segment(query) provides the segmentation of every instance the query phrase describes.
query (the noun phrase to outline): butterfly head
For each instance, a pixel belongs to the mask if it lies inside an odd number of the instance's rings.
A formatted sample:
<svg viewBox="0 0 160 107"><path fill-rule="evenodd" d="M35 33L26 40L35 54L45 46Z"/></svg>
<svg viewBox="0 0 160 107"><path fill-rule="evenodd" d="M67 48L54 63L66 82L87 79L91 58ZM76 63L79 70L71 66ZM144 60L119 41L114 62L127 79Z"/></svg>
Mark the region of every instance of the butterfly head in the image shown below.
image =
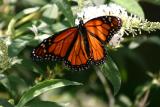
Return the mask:
<svg viewBox="0 0 160 107"><path fill-rule="evenodd" d="M84 23L82 18L80 18L79 21L78 27L79 29L83 29L84 27Z"/></svg>
<svg viewBox="0 0 160 107"><path fill-rule="evenodd" d="M80 19L79 22L80 25L83 25L84 23L82 19Z"/></svg>

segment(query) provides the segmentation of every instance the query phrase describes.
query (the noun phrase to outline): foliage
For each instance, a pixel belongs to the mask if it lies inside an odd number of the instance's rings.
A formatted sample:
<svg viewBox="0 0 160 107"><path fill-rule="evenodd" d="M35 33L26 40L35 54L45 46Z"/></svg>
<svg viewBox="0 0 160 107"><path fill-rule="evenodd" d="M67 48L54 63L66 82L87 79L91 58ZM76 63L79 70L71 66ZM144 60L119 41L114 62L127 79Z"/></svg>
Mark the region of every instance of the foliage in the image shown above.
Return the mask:
<svg viewBox="0 0 160 107"><path fill-rule="evenodd" d="M95 105L101 107L129 107L133 106L138 107L144 107L148 106L151 107L160 105L158 101L160 94L159 87L160 89L160 77L159 73L160 67L159 58L160 52L160 33L159 31L149 34L145 32L135 37L125 35L125 39L121 47L115 49L108 47L106 47L108 51L108 55L106 63L98 67L94 67L86 71L76 72L68 70L59 62L46 63L40 62L33 62L30 56L32 49L39 44L42 40L55 33L69 27L74 26L74 22L76 14L83 6L91 3L100 4L104 4L110 2L114 2L127 9L127 11L142 18L149 17L157 18L159 16L147 16L147 11L143 11L141 4L146 3L160 5L160 0L145 0L138 2L138 0L130 0L129 2L126 0L87 0L89 1L81 0L8 0L0 0L0 77L0 107L24 107L22 106L33 107L37 106L42 107L88 107L90 106L95 107ZM92 104L88 103L92 100Z"/></svg>

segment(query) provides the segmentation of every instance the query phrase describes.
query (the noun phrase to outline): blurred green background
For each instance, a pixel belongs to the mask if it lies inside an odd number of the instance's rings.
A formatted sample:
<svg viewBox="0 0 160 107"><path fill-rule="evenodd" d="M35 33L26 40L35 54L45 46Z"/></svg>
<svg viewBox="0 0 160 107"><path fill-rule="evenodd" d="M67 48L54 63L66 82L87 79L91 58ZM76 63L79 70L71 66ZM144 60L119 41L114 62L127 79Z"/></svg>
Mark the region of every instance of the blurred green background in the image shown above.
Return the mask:
<svg viewBox="0 0 160 107"><path fill-rule="evenodd" d="M122 43L122 46L116 49L108 49L110 56L119 69L122 81L120 90L117 95L113 97L113 90L112 83L108 82L106 87L93 68L86 71L73 72L65 68L61 62L50 62L46 63L40 62L33 62L30 56L32 49L36 46L45 38L57 32L74 25L74 20L78 7L78 3L80 3L84 0L75 1L77 0L5 0L0 0L0 84L0 105L7 107L11 107L19 103L25 91L36 85L37 83L51 79L63 79L83 83L83 85L77 86L68 86L48 91L44 93L37 97L33 97L32 101L27 102L26 107L102 107L160 107L160 34L159 30L150 33L146 32L142 32L142 34L134 37L124 35L125 39ZM115 2L120 4L129 11L133 8L140 8L144 14L146 19L150 21L160 21L160 0L130 0L130 3L126 0L113 0L109 1L101 0L94 0L93 2L97 5ZM131 3L138 3L133 7L126 7ZM139 10L133 12L139 14ZM107 95L106 89L110 91ZM32 28L33 31L29 30Z"/></svg>

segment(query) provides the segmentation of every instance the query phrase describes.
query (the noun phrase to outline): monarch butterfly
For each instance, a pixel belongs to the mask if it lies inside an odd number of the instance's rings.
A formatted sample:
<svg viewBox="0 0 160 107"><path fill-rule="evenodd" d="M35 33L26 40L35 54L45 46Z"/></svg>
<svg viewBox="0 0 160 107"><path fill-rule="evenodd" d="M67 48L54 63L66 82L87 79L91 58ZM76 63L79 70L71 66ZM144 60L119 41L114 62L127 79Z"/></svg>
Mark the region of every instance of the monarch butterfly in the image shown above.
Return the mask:
<svg viewBox="0 0 160 107"><path fill-rule="evenodd" d="M31 57L32 55L33 60L38 60L36 61L44 60L51 61L55 61L59 60L64 61L65 65L72 69L76 71L84 70L89 69L90 65L95 64L97 65L103 63L106 57L106 52L104 46L105 45L109 42L114 34L121 28L122 24L122 22L120 18L113 16L99 16L101 17L94 18L84 23L82 19L80 19L79 24L78 26L72 27L64 30L42 41L33 51Z"/></svg>

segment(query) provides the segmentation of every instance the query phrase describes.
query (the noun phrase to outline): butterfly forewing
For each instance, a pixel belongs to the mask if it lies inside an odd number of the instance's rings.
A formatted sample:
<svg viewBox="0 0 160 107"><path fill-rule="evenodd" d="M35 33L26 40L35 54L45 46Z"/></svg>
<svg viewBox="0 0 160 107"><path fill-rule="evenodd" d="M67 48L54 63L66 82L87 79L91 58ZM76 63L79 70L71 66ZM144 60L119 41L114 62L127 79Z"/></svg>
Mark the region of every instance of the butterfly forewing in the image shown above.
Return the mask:
<svg viewBox="0 0 160 107"><path fill-rule="evenodd" d="M113 16L101 16L103 17L99 17L89 20L90 21L86 22L85 27L88 32L91 33L92 36L94 36L103 43L104 42L109 42L109 41L115 33L119 30L122 25L121 19L117 17Z"/></svg>
<svg viewBox="0 0 160 107"><path fill-rule="evenodd" d="M72 43L78 31L76 27L72 27L74 28L70 28L60 32L60 33L53 35L53 36L46 39L36 48L33 50L32 55L33 59L38 60L55 60L64 59L66 55L66 54L71 46Z"/></svg>

